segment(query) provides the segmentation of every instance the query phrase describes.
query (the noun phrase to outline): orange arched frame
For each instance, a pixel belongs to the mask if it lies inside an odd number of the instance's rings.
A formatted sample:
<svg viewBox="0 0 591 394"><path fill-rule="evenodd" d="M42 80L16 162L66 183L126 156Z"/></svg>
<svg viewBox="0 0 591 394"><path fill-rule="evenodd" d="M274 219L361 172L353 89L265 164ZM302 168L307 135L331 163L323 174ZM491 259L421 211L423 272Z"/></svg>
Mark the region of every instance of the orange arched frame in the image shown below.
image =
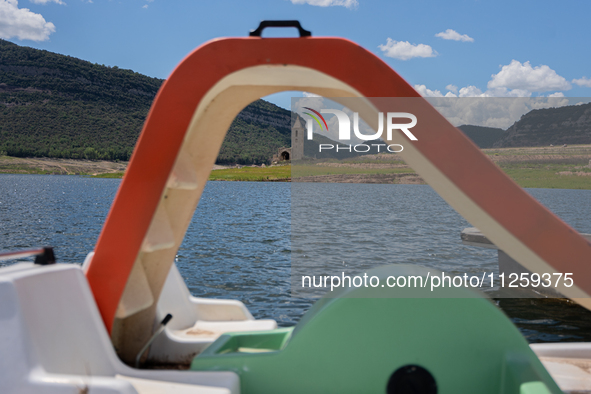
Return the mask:
<svg viewBox="0 0 591 394"><path fill-rule="evenodd" d="M97 243L94 256L87 269L86 274L106 326L109 331L129 276L196 109L205 95L224 77L246 68L264 65L294 65L316 70L345 83L366 97L420 97L416 91L383 61L355 43L339 38L271 38L250 37L214 40L197 48L178 65L163 85L155 99L118 192ZM500 170L466 137L425 101L420 119L421 129L435 131L411 143L413 148L456 188L518 241L557 271L574 273L573 278L581 294L591 294L591 245L574 231L515 184ZM457 209L452 196L445 198ZM418 171L428 182L431 177ZM379 110L380 100L373 102ZM443 186L433 187L441 193Z"/></svg>

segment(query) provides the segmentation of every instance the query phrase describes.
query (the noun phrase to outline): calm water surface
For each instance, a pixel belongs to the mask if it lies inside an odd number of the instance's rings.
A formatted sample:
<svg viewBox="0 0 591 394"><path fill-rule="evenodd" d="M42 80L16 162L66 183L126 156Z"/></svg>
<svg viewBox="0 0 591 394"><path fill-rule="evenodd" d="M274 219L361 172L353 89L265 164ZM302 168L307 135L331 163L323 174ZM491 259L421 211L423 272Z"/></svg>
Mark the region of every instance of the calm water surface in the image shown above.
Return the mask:
<svg viewBox="0 0 591 394"><path fill-rule="evenodd" d="M291 297L291 263L298 267L303 265L318 272L333 272L337 269L361 272L374 266L393 263L407 263L439 268L451 273L497 271L496 251L462 245L459 238L461 229L471 226L428 186L417 185L323 184L223 182L208 182L185 239L175 260L192 294L198 296L241 299L256 318L274 318L283 326L294 325L315 301L312 297ZM69 176L0 175L0 250L20 249L45 245L53 245L59 262L80 263L93 248L120 181ZM530 342L551 341L591 341L591 313L575 305L555 300L521 299L505 299L497 301ZM530 193L578 231L591 233L591 191L542 189L529 189Z"/></svg>

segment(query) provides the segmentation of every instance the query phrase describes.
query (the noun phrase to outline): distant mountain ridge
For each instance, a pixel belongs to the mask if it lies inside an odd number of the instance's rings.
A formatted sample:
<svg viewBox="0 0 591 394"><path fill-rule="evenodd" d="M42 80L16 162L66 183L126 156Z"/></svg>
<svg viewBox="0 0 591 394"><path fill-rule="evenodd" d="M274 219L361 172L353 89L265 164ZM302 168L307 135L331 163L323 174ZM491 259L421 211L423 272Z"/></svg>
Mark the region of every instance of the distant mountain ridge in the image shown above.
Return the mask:
<svg viewBox="0 0 591 394"><path fill-rule="evenodd" d="M538 146L570 144L587 144L591 143L591 103L587 104L574 105L555 108L537 109L531 111L524 115L506 131L503 137L494 143L493 147L513 147Z"/></svg>
<svg viewBox="0 0 591 394"><path fill-rule="evenodd" d="M570 144L591 144L591 103L554 108L536 109L525 114L507 130L469 125L464 125L457 127L482 148L529 147Z"/></svg>

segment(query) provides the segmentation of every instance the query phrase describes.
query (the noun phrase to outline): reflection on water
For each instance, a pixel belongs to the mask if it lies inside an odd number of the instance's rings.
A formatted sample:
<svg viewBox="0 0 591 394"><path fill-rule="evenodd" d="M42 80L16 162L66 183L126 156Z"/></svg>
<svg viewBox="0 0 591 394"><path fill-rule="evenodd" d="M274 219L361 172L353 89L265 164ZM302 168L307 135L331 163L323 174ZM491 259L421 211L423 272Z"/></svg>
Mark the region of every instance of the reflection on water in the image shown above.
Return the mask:
<svg viewBox="0 0 591 394"><path fill-rule="evenodd" d="M443 267L449 272L482 272L496 270L496 251L462 245L459 236L461 230L470 225L452 209L428 186L412 185L312 184L209 182L178 254L176 262L193 295L220 298L234 298L243 300L256 318L274 318L283 326L294 325L314 302L314 298L291 297L291 263L304 259L309 266L324 269L347 266L354 271L362 271L371 266L393 263L420 264L429 267ZM81 263L88 252L92 250L120 181L69 176L0 175L0 250L7 250L49 245L54 246L59 262ZM496 301L530 341L591 341L591 313L575 305L555 300L520 300L504 299ZM528 191L580 232L591 232L591 191L534 189ZM376 257L367 262L368 250Z"/></svg>

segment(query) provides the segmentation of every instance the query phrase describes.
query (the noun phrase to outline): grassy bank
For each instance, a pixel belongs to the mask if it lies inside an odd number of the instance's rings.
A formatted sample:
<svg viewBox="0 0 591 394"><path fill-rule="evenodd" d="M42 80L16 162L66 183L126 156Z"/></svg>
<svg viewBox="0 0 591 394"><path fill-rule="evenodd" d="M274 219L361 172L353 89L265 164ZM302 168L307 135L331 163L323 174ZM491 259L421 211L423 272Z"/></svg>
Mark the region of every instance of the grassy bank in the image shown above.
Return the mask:
<svg viewBox="0 0 591 394"><path fill-rule="evenodd" d="M287 165L282 166L262 167L251 167L233 168L213 170L210 175L209 180L238 181L289 181L291 177L291 166Z"/></svg>
<svg viewBox="0 0 591 394"><path fill-rule="evenodd" d="M547 188L570 189L591 189L591 168L572 165L558 165L536 164L514 165L501 165L502 170L509 175L516 183L525 188Z"/></svg>

